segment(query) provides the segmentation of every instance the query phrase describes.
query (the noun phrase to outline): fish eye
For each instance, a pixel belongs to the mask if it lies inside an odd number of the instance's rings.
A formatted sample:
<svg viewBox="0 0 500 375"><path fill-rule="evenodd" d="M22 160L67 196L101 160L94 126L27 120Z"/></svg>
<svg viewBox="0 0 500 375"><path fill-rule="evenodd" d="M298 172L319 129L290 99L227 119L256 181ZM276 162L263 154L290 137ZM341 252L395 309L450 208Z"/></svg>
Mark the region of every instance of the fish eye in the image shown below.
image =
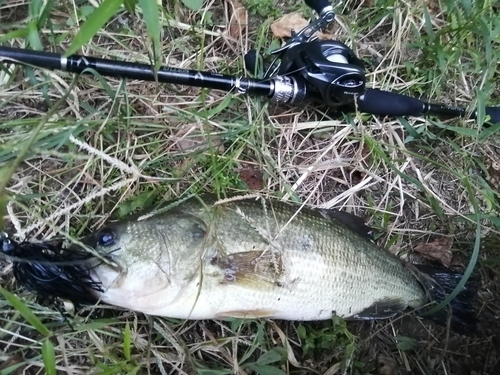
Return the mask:
<svg viewBox="0 0 500 375"><path fill-rule="evenodd" d="M15 246L13 242L10 239L6 238L2 240L2 249L3 253L7 254L11 253L15 250Z"/></svg>
<svg viewBox="0 0 500 375"><path fill-rule="evenodd" d="M104 228L99 232L97 237L98 243L100 246L104 246L105 247L113 245L115 242L115 233L109 228Z"/></svg>

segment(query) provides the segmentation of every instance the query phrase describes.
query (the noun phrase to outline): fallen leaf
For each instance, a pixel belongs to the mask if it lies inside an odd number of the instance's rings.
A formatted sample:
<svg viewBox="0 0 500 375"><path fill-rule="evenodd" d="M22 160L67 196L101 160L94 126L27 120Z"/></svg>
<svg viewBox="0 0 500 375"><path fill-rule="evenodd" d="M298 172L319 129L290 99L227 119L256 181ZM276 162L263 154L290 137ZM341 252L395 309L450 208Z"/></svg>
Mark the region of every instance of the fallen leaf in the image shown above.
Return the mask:
<svg viewBox="0 0 500 375"><path fill-rule="evenodd" d="M238 171L240 179L245 183L250 190L261 190L264 184L262 172L255 166L246 165L246 166L241 167Z"/></svg>
<svg viewBox="0 0 500 375"><path fill-rule="evenodd" d="M378 374L383 375L398 375L399 371L398 370L398 364L394 359L387 357L380 356L379 358L378 356Z"/></svg>
<svg viewBox="0 0 500 375"><path fill-rule="evenodd" d="M427 5L429 9L431 14L436 15L440 13L441 7L438 0L428 0L427 3L428 3Z"/></svg>
<svg viewBox="0 0 500 375"><path fill-rule="evenodd" d="M453 255L452 254L451 248L453 241L452 237L442 236L433 241L428 243L424 243L417 245L414 249L414 251L429 259L438 261L447 267L449 267L451 263Z"/></svg>
<svg viewBox="0 0 500 375"><path fill-rule="evenodd" d="M173 142L172 147L180 151L193 151L208 147L210 145L214 147L220 147L222 143L219 137L213 136L209 138L205 135L202 129L199 124L195 123L187 124L180 127L179 131L170 138Z"/></svg>
<svg viewBox="0 0 500 375"><path fill-rule="evenodd" d="M291 12L293 13L286 14L272 24L271 25L271 30L276 37L281 38L287 38L291 37L291 33L292 29L296 32L298 32L310 23L305 19L297 12ZM332 39L332 36L319 32L315 34L319 39Z"/></svg>
<svg viewBox="0 0 500 375"><path fill-rule="evenodd" d="M248 23L248 15L247 11L241 4L238 0L229 0L232 8L232 13L230 21L230 25L228 31L228 35L233 38L237 39L241 38L242 35Z"/></svg>
<svg viewBox="0 0 500 375"><path fill-rule="evenodd" d="M324 374L325 375L334 375L340 372L342 363L340 362L339 362L330 367Z"/></svg>
<svg viewBox="0 0 500 375"><path fill-rule="evenodd" d="M0 368L0 372L3 373L1 370L4 370L10 367L18 364L24 362L24 359L18 354L16 354L9 357L4 361L0 364ZM11 372L7 372L10 374L15 375L19 375L24 373L24 369L25 367L24 365Z"/></svg>

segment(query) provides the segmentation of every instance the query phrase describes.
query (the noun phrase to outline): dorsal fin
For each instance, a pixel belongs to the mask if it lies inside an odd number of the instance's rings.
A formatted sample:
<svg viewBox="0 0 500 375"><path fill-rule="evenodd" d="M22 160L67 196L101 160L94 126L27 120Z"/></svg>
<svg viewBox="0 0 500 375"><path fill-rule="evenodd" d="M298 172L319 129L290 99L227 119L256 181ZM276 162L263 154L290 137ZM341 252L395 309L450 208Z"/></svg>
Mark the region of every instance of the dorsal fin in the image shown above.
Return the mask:
<svg viewBox="0 0 500 375"><path fill-rule="evenodd" d="M332 219L337 221L341 223L350 230L360 235L365 238L370 240L374 240L374 233L373 229L366 224L366 220L363 218L350 213L333 209L317 209L324 217Z"/></svg>

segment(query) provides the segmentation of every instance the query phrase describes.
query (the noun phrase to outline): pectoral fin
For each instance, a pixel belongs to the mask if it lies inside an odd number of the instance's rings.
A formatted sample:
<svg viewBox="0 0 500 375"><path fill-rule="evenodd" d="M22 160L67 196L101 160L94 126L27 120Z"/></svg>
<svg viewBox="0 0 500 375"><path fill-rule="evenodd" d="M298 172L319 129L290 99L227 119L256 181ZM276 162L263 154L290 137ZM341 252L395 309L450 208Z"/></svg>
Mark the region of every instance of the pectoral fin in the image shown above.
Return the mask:
<svg viewBox="0 0 500 375"><path fill-rule="evenodd" d="M280 255L272 252L271 250L266 250L262 251L252 251L235 253L222 257L214 259L212 263L218 265L224 273L224 279L221 284L235 284L252 287L258 289L268 288L271 286L281 286L280 281L284 273L282 259Z"/></svg>
<svg viewBox="0 0 500 375"><path fill-rule="evenodd" d="M274 316L276 312L272 310L235 310L231 311L221 312L215 315L218 318L245 318L249 319L264 318L270 318Z"/></svg>
<svg viewBox="0 0 500 375"><path fill-rule="evenodd" d="M408 305L405 301L398 299L388 299L386 300L381 300L376 302L367 308L358 313L353 315L351 319L369 320L376 319L381 319L390 318L405 310Z"/></svg>

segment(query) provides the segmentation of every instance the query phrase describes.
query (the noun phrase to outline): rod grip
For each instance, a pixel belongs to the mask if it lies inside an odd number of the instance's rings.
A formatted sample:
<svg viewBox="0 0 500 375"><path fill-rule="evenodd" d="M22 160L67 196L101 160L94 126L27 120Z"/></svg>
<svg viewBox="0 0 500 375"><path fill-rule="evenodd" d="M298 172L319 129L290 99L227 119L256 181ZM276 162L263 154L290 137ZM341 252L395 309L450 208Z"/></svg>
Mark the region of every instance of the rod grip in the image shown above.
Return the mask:
<svg viewBox="0 0 500 375"><path fill-rule="evenodd" d="M319 15L323 9L331 5L329 1L327 0L305 0L306 5L315 10Z"/></svg>
<svg viewBox="0 0 500 375"><path fill-rule="evenodd" d="M395 93L376 89L367 89L364 93L357 98L357 104L360 111L376 115L395 116L416 116L422 114L425 110L425 102L405 95Z"/></svg>
<svg viewBox="0 0 500 375"><path fill-rule="evenodd" d="M489 119L488 123L493 124L500 123L500 107L486 107L485 110L486 115L489 115L490 117L490 121Z"/></svg>

